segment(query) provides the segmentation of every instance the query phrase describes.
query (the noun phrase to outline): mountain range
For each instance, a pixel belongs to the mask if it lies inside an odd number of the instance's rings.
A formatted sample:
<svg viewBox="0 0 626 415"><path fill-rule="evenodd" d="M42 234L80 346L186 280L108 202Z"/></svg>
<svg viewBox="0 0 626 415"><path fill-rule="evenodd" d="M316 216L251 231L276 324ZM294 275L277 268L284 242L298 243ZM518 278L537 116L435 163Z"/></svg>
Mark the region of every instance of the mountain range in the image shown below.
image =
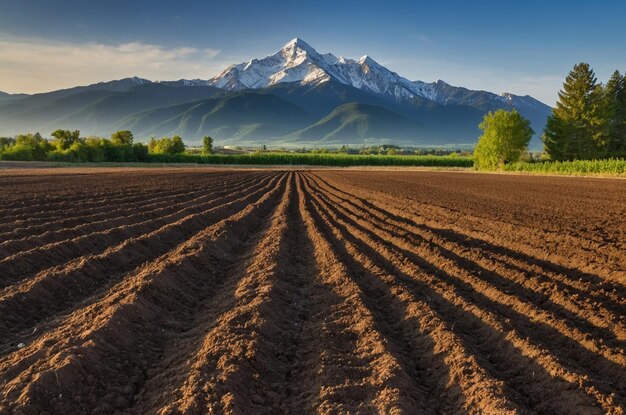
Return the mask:
<svg viewBox="0 0 626 415"><path fill-rule="evenodd" d="M531 122L536 133L531 146L540 146L538 137L552 108L529 96L519 96L507 93L498 94L452 86L440 80L436 82L411 81L386 68L367 55L356 60L319 53L303 40L295 38L273 55L230 66L216 76L207 80L152 81L135 77L31 95L0 93L0 135L12 135L22 132L40 131L46 134L58 128L80 129L83 135L108 135L120 129L130 129L138 139L144 140L151 136L182 135L187 142L195 142L205 135L212 135L218 144L242 145L305 146L369 145L388 143L415 146L472 145L479 135L478 125L486 112L501 108L516 109Z"/></svg>

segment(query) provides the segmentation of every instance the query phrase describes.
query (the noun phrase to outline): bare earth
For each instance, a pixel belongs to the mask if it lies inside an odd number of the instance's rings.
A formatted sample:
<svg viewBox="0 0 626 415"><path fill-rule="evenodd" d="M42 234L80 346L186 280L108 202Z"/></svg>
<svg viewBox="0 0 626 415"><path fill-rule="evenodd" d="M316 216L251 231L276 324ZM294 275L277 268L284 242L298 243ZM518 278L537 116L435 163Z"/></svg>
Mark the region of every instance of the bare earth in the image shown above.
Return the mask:
<svg viewBox="0 0 626 415"><path fill-rule="evenodd" d="M0 414L109 414L220 414L383 413L387 414L484 413L624 414L626 403L626 180L404 171L177 169L45 169L37 170L6 170L0 173Z"/></svg>

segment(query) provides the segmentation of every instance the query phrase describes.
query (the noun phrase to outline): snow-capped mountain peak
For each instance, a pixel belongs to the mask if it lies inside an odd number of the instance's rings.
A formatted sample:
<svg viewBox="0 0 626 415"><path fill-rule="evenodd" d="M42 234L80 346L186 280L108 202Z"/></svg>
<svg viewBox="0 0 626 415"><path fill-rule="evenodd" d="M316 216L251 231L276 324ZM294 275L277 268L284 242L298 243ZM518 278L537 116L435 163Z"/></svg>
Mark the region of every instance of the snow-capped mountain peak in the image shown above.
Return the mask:
<svg viewBox="0 0 626 415"><path fill-rule="evenodd" d="M379 64L372 58L368 55L364 55L356 62L360 65L375 66L382 66Z"/></svg>
<svg viewBox="0 0 626 415"><path fill-rule="evenodd" d="M208 81L210 85L231 90L238 90L250 88L262 88L283 82L319 83L330 79L329 75L324 68L337 60L332 54L321 55L300 38L294 38L283 46L278 52L261 59L253 59L247 62L231 66L217 76Z"/></svg>
<svg viewBox="0 0 626 415"><path fill-rule="evenodd" d="M338 58L331 53L321 54L303 40L299 38L294 38L283 46L278 52L261 59L253 59L244 63L230 66L222 73L207 82L211 85L230 90L237 90L249 88L262 88L284 82L298 82L302 84L318 84L332 80L374 93L386 96L393 99L407 99L420 93L411 82L386 68L367 55L362 56L358 61L342 57Z"/></svg>
<svg viewBox="0 0 626 415"><path fill-rule="evenodd" d="M317 55L317 51L313 48L307 43L303 40L297 37L288 42L282 47L280 51L284 54L286 52L296 51L312 53Z"/></svg>
<svg viewBox="0 0 626 415"><path fill-rule="evenodd" d="M454 87L441 80L430 83L409 80L388 69L365 54L357 60L343 57L338 58L331 53L321 54L303 40L297 37L287 42L278 52L261 59L255 59L226 68L222 73L207 81L207 84L229 90L254 89L264 88L280 83L299 83L303 85L315 85L331 81L339 82L394 101L406 101L418 97L434 101L441 104L481 104L487 101L505 103L511 105L535 105L529 99L509 94L498 95L482 91L471 91L464 88Z"/></svg>

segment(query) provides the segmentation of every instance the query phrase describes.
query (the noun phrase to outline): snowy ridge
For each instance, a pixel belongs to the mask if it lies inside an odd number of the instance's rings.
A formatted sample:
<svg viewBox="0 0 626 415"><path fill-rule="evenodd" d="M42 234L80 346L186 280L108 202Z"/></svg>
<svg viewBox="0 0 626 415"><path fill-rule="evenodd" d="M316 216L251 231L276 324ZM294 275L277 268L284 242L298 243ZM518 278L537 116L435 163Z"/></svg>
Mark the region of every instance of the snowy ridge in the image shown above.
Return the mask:
<svg viewBox="0 0 626 415"><path fill-rule="evenodd" d="M397 100L409 99L415 96L422 96L424 88L404 78L382 66L366 55L357 60L342 57L338 58L329 53L321 54L301 39L295 38L286 44L276 53L261 59L253 59L247 62L230 66L220 74L208 81L210 85L230 90L237 90L249 88L264 88L282 82L298 82L304 85L314 85L332 80L361 89L368 92L393 98Z"/></svg>
<svg viewBox="0 0 626 415"><path fill-rule="evenodd" d="M286 44L277 52L267 57L229 66L223 72L205 82L209 85L229 90L256 89L264 88L283 82L295 82L305 85L315 85L333 80L394 101L406 101L418 97L446 105L452 104L471 105L488 102L498 105L504 104L513 107L535 107L544 105L530 96L522 97L506 93L499 95L484 91L473 91L458 87L454 87L442 81L427 83L420 81L411 81L384 67L366 55L357 60L341 57L337 58L331 53L321 54L303 40L296 38Z"/></svg>

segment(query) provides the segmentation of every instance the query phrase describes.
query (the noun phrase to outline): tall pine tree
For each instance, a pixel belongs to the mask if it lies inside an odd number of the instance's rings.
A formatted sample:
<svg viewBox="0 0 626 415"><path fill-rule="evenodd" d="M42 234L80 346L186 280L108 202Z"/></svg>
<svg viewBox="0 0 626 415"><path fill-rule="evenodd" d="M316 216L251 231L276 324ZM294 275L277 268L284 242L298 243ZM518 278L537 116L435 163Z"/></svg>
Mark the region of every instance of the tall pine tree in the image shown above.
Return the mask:
<svg viewBox="0 0 626 415"><path fill-rule="evenodd" d="M542 139L546 150L552 159L557 160L590 159L604 157L606 149L606 141L603 112L604 112L602 86L597 84L597 80L593 71L587 63L578 63L566 78L563 88L559 93L559 100L547 122Z"/></svg>
<svg viewBox="0 0 626 415"><path fill-rule="evenodd" d="M604 90L605 99L606 121L607 153L608 157L626 157L626 76L623 76L616 70L608 81Z"/></svg>

